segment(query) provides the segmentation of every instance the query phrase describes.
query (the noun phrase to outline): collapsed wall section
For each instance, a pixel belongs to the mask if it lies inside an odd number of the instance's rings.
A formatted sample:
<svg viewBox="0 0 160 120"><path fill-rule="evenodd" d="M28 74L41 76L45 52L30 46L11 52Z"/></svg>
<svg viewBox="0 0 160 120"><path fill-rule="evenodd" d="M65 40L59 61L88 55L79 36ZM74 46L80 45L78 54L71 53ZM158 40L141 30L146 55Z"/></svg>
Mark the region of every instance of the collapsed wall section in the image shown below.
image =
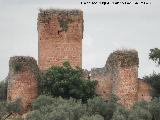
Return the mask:
<svg viewBox="0 0 160 120"><path fill-rule="evenodd" d="M151 101L152 97L151 96L152 89L150 85L146 82L144 81L146 80L139 79L138 83L139 81L138 88L138 101L144 101L142 100L147 101L149 101L147 102Z"/></svg>
<svg viewBox="0 0 160 120"><path fill-rule="evenodd" d="M110 97L112 92L111 89L112 91L111 87L112 88L111 73L106 70L106 67L102 67L104 68L97 68L91 69L90 74L91 75L90 78L91 80L95 80L97 81L96 92L98 95L103 96L101 97L105 100L108 100Z"/></svg>
<svg viewBox="0 0 160 120"><path fill-rule="evenodd" d="M138 83L138 67L139 63L138 52L134 50L119 50L110 54L110 55L106 63L106 68L111 72L112 80L112 93L119 97L119 102L126 107L129 108L137 101Z"/></svg>
<svg viewBox="0 0 160 120"><path fill-rule="evenodd" d="M43 10L41 9L38 15L38 43L39 41L38 48L38 63L41 70L45 70L54 65L57 66L61 66L65 60L69 61L72 67L81 67L82 65L82 47L83 27L83 12L80 10L72 9L74 10L49 9Z"/></svg>
<svg viewBox="0 0 160 120"><path fill-rule="evenodd" d="M38 96L38 83L37 78L39 74L39 71L36 60L34 58L30 57L18 56L14 56L16 57L11 57L9 61L9 73L7 79L8 83L7 96L7 100L10 101L14 101L18 99L20 99L22 104L22 112L24 112L30 109L31 108L31 104L34 99Z"/></svg>

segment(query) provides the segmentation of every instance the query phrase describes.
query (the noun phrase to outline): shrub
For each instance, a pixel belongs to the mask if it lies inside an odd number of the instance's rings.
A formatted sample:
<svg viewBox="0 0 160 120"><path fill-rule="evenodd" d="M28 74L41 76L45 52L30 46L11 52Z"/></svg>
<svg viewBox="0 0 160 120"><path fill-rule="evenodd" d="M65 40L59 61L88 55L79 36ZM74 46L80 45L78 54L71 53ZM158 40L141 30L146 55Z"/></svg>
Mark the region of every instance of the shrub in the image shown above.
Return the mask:
<svg viewBox="0 0 160 120"><path fill-rule="evenodd" d="M15 100L17 101L12 102L8 102L6 108L7 108L7 112L10 113L11 112L16 113L20 113L22 109L21 102L21 100L19 99Z"/></svg>
<svg viewBox="0 0 160 120"><path fill-rule="evenodd" d="M82 120L104 120L104 118L100 115L96 114L98 115L87 116L83 116L82 118L79 119Z"/></svg>
<svg viewBox="0 0 160 120"><path fill-rule="evenodd" d="M87 110L91 116L92 115L99 114L104 117L104 120L110 120L112 118L113 114L113 113L115 110L117 103L117 97L116 97L113 95L112 95L110 100L107 102L105 102L102 98L98 97L92 98L94 99L89 99L87 105Z"/></svg>
<svg viewBox="0 0 160 120"><path fill-rule="evenodd" d="M56 98L53 98L48 96L46 97L47 99L46 104L44 104L45 96L40 96L35 102L34 100L33 106L35 107L32 107L37 109L27 115L27 120L69 120L67 119L74 120L78 120L82 115L86 114L86 106L82 104L81 105L81 101L79 101L72 99L67 100L60 97ZM47 102L48 101L50 102Z"/></svg>
<svg viewBox="0 0 160 120"><path fill-rule="evenodd" d="M71 97L77 99L82 99L83 102L85 102L88 100L86 99L92 98L95 94L96 83L95 81L85 80L83 79L82 70L77 68L78 69L73 69L68 62L65 62L63 67L52 67L49 69L47 71L43 76L39 83L40 89L40 94L44 94L54 96L56 97L61 96L68 99Z"/></svg>
<svg viewBox="0 0 160 120"><path fill-rule="evenodd" d="M160 95L160 86L159 88L160 84L160 73L158 74L154 73L148 76L145 76L143 79L147 81L151 86L153 90L152 92L152 96L155 97L159 97Z"/></svg>
<svg viewBox="0 0 160 120"><path fill-rule="evenodd" d="M112 120L127 120L128 118L128 112L129 114L128 110L126 110L123 106L119 105L117 105L116 109L113 114Z"/></svg>
<svg viewBox="0 0 160 120"><path fill-rule="evenodd" d="M4 118L2 117L5 116L7 114L6 103L7 102L0 102L0 119Z"/></svg>
<svg viewBox="0 0 160 120"><path fill-rule="evenodd" d="M7 98L7 82L5 81L0 81L0 101L5 101Z"/></svg>
<svg viewBox="0 0 160 120"><path fill-rule="evenodd" d="M158 98L156 98L152 100L149 104L149 108L151 115L152 113L153 120L159 120L160 118L160 99Z"/></svg>
<svg viewBox="0 0 160 120"><path fill-rule="evenodd" d="M129 115L128 120L152 120L152 116L149 110L149 106L147 102L141 101L143 102L136 103L133 107Z"/></svg>

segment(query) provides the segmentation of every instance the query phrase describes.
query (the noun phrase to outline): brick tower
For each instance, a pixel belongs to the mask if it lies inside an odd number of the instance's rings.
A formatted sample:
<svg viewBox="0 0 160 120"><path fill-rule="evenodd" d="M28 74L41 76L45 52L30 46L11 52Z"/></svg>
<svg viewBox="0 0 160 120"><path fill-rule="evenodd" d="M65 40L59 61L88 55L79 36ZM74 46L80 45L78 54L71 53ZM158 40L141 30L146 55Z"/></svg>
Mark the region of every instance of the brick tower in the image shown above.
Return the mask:
<svg viewBox="0 0 160 120"><path fill-rule="evenodd" d="M119 102L126 107L129 108L136 102L137 102L138 92L138 67L139 63L138 52L134 50L123 50L119 51L116 51L112 53L109 57L107 61L106 66L109 71L111 71L112 75L112 91L115 95L119 97Z"/></svg>
<svg viewBox="0 0 160 120"><path fill-rule="evenodd" d="M41 70L45 70L54 65L56 66L60 66L62 65L64 61L69 61L72 67L81 67L82 65L82 47L83 27L83 12L80 10L70 10L52 9L48 9L46 10L40 10L39 14L38 15L38 37L39 41L38 50L38 63Z"/></svg>
<svg viewBox="0 0 160 120"><path fill-rule="evenodd" d="M14 101L18 99L20 99L22 104L22 112L26 112L27 111L31 108L31 104L33 101L33 100L37 98L38 94L38 82L37 78L39 73L39 69L37 63L37 62L34 58L30 57L22 56L13 56L15 57L11 57L9 63L9 72L8 76L6 80L8 81L7 98L8 101Z"/></svg>

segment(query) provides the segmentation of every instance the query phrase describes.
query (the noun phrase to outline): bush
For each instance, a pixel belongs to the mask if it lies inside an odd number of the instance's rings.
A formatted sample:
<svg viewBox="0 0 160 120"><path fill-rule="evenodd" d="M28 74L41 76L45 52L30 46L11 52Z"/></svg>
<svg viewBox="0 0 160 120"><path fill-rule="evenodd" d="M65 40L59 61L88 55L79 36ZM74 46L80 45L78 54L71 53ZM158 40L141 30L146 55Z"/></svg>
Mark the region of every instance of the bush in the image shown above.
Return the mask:
<svg viewBox="0 0 160 120"><path fill-rule="evenodd" d="M0 101L5 101L7 98L7 82L5 81L0 81Z"/></svg>
<svg viewBox="0 0 160 120"><path fill-rule="evenodd" d="M153 120L159 120L160 118L160 99L158 98L156 98L152 100L149 104L149 108L151 115L152 113Z"/></svg>
<svg viewBox="0 0 160 120"><path fill-rule="evenodd" d="M81 118L79 119L82 120L104 120L104 118L100 115L94 115L90 116L84 116Z"/></svg>
<svg viewBox="0 0 160 120"><path fill-rule="evenodd" d="M32 109L35 110L39 109L44 106L49 105L51 105L52 104L54 99L51 97L43 95L39 96L32 104Z"/></svg>
<svg viewBox="0 0 160 120"><path fill-rule="evenodd" d="M128 118L128 114L129 114L128 110L126 110L123 106L119 105L117 105L116 109L113 114L112 120L127 120Z"/></svg>
<svg viewBox="0 0 160 120"><path fill-rule="evenodd" d="M87 105L87 111L88 111L90 115L94 115L99 114L104 117L104 120L110 120L112 118L113 114L114 110L115 111L117 104L117 97L116 97L113 95L112 95L110 100L107 102L105 102L102 98L98 97L92 98L94 99L89 99Z"/></svg>
<svg viewBox="0 0 160 120"><path fill-rule="evenodd" d="M82 99L83 102L85 102L90 98L91 98L96 95L95 94L96 83L95 81L85 80L83 78L82 70L77 68L77 69L72 69L68 62L65 62L63 67L52 67L49 69L47 71L42 77L42 78L39 83L40 89L40 94L42 94L54 96L56 97L61 96L68 99L71 97L77 99Z"/></svg>
<svg viewBox="0 0 160 120"><path fill-rule="evenodd" d="M0 102L0 119L4 118L2 117L5 116L7 114L6 103L7 102Z"/></svg>
<svg viewBox="0 0 160 120"><path fill-rule="evenodd" d="M47 99L46 104L44 104L45 96L40 96L33 104L33 108L37 108L34 111L27 115L27 120L69 120L67 119L74 120L78 120L82 115L86 114L86 106L82 104L81 105L81 101L79 101L72 99L66 100L60 97L56 98L51 98L53 97L46 96ZM47 102L48 101L50 102Z"/></svg>
<svg viewBox="0 0 160 120"><path fill-rule="evenodd" d="M133 107L129 115L128 120L152 120L152 116L149 110L149 106L147 102L141 101L143 102L136 103Z"/></svg>
<svg viewBox="0 0 160 120"><path fill-rule="evenodd" d="M12 102L8 102L6 108L8 113L12 113L10 112L16 113L20 113L22 109L21 102L21 100L19 99L15 100L17 101Z"/></svg>

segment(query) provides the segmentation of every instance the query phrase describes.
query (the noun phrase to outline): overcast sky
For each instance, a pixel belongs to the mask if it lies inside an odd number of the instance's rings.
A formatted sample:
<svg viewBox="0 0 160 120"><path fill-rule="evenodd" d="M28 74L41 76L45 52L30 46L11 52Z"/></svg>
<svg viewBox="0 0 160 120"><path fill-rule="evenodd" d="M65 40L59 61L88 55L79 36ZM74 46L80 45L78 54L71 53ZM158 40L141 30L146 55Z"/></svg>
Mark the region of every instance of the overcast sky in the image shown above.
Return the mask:
<svg viewBox="0 0 160 120"><path fill-rule="evenodd" d="M154 69L155 71L159 72L160 68L156 67L154 62L148 59L148 54L150 49L156 47L160 48L160 0L147 1L152 3L148 5L139 4L137 5L133 4L129 5L104 5L81 5L81 1L77 0L26 0L0 0L0 80L4 79L8 73L8 63L10 56L18 55L29 56L34 56L37 60L38 54L38 47L37 20L38 8L76 8L84 10L84 28L83 51L83 68L88 69L95 67L103 67L108 57L111 52L117 49L125 48L130 49L135 49L138 51L140 60L139 73L139 78L152 73ZM114 2L119 0L108 0ZM136 1L140 3L140 0Z"/></svg>

